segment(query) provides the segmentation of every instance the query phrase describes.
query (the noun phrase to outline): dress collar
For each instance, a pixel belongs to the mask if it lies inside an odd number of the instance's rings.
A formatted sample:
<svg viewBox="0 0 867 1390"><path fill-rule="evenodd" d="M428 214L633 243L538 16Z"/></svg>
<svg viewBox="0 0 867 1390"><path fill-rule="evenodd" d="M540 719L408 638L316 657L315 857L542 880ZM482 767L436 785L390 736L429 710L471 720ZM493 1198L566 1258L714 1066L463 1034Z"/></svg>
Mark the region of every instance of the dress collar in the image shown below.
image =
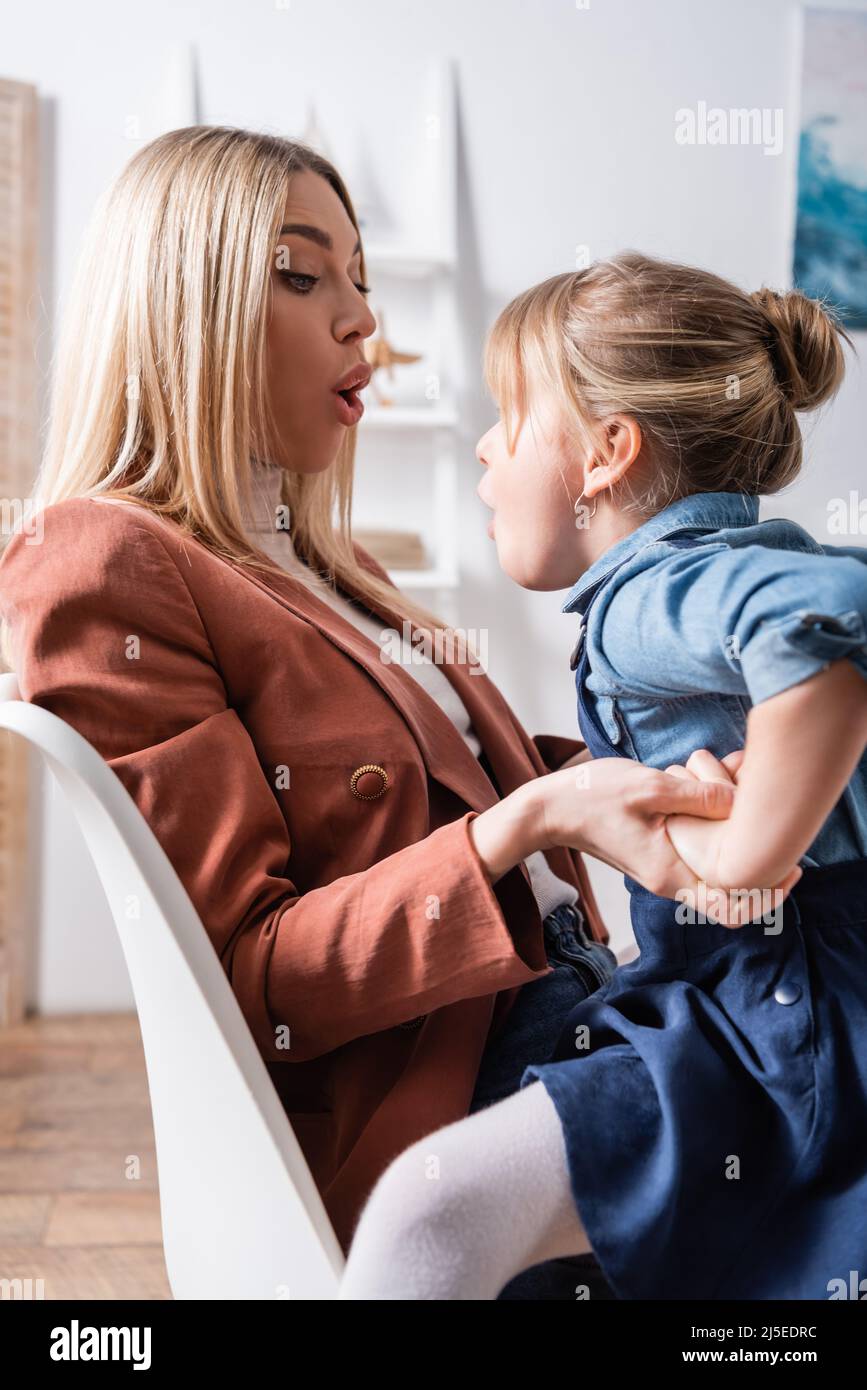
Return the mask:
<svg viewBox="0 0 867 1390"><path fill-rule="evenodd" d="M650 518L634 531L615 543L582 574L570 591L560 610L564 612L584 612L595 590L619 565L647 546L682 530L713 530L753 525L758 521L759 499L756 495L731 492L710 492L681 497Z"/></svg>

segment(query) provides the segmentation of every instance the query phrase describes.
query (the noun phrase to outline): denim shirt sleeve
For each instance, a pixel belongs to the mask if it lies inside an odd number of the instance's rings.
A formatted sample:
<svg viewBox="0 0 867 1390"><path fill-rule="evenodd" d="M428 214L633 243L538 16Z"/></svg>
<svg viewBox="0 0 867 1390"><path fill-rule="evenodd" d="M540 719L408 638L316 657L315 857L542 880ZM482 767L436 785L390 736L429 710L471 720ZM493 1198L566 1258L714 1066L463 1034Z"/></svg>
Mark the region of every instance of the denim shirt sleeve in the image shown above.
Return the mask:
<svg viewBox="0 0 867 1390"><path fill-rule="evenodd" d="M867 681L867 554L815 554L750 545L733 548L724 543L710 542L686 549L652 546L635 558L644 568L628 570L601 598L593 647L603 661L593 667L610 680L614 692L650 696L709 693L744 695L755 705L816 674L836 659L850 658Z"/></svg>
<svg viewBox="0 0 867 1390"><path fill-rule="evenodd" d="M827 555L843 557L850 557L859 560L862 564L867 564L867 548L860 546L845 546L823 545L823 550Z"/></svg>

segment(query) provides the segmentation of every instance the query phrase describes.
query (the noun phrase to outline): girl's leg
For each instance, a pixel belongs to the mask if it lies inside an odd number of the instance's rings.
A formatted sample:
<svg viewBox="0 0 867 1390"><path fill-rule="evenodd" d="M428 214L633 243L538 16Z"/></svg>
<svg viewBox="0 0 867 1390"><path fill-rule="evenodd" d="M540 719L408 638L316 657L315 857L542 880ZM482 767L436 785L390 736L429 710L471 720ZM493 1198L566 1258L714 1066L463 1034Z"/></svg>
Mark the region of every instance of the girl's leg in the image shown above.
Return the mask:
<svg viewBox="0 0 867 1390"><path fill-rule="evenodd" d="M573 1201L563 1134L557 1112L543 1084L537 1081L494 1105L431 1133L395 1159L379 1180L361 1214L339 1293L340 1299L435 1300L495 1300L506 1283L521 1271L544 1260L587 1253L591 1248Z"/></svg>

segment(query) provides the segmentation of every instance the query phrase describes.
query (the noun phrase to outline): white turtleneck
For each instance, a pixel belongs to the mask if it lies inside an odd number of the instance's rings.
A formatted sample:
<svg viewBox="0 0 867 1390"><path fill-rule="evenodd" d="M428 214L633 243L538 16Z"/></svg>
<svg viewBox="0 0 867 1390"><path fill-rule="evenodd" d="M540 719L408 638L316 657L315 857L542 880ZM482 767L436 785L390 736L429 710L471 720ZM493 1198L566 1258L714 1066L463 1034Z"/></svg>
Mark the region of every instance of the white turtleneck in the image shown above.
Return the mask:
<svg viewBox="0 0 867 1390"><path fill-rule="evenodd" d="M283 526L278 527L278 508L285 508L281 498L282 469L255 459L253 465L253 503L251 511L245 516L245 530L251 542L264 551L273 562L306 585L322 600L363 633L381 650L383 630L382 620L374 618L356 603L333 589L297 555L282 512ZM419 683L452 721L476 758L482 751L465 706L454 688L438 665L417 649L412 649L401 639L406 660L404 667ZM542 918L559 905L576 902L579 896L575 887L552 873L542 851L527 856L525 862Z"/></svg>

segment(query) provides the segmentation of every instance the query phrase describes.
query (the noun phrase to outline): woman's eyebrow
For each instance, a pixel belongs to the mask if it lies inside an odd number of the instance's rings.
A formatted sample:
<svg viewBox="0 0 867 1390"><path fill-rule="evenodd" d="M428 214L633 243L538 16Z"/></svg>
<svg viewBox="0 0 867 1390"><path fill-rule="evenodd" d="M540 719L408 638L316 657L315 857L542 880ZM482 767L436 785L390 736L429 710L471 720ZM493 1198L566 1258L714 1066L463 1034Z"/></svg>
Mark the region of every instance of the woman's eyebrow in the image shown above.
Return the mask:
<svg viewBox="0 0 867 1390"><path fill-rule="evenodd" d="M312 225L291 223L281 226L280 235L293 233L307 238L329 251L333 250L333 242L330 234ZM361 250L360 238L353 249L352 257Z"/></svg>

